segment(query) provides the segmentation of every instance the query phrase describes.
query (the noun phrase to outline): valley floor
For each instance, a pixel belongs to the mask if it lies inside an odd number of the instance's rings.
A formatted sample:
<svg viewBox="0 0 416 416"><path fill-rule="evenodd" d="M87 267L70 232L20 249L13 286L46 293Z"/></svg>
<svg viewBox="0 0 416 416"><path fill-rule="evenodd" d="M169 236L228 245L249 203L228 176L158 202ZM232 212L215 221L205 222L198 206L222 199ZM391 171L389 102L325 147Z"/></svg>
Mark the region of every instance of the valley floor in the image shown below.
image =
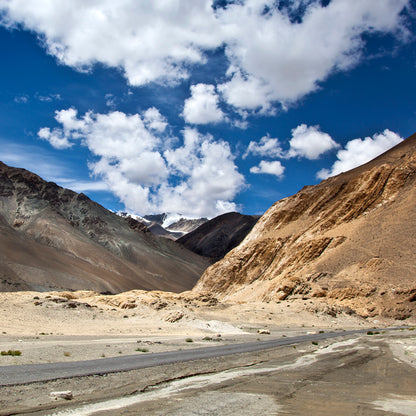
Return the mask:
<svg viewBox="0 0 416 416"><path fill-rule="evenodd" d="M259 413L267 415L291 414L304 415L382 415L391 414L414 415L416 406L416 332L405 329L378 334L300 344L256 353L250 353L189 363L177 364L122 373L0 388L0 415L16 414L53 415L60 409L69 411L59 415L166 415L248 415ZM20 356L0 355L0 366L78 360L211 346L291 336L315 332L355 328L368 328L404 323L364 319L341 313L335 314L315 301L298 300L269 304L236 304L207 306L206 301L163 297L145 299L147 294L140 292L106 297L85 291L73 294L24 292L20 293L0 293L0 351L21 351ZM70 389L74 395L73 401L52 400L49 393ZM81 410L84 403L98 406Z"/></svg>

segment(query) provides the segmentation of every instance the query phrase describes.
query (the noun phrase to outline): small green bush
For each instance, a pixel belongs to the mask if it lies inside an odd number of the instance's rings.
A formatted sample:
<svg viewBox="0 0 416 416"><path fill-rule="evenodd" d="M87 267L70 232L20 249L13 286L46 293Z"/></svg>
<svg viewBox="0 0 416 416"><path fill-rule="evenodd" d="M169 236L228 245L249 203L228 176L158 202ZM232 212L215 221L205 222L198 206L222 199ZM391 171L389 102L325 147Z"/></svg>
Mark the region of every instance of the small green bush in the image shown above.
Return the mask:
<svg viewBox="0 0 416 416"><path fill-rule="evenodd" d="M149 349L145 348L140 348L140 347L135 350L139 352L145 353L149 352Z"/></svg>
<svg viewBox="0 0 416 416"><path fill-rule="evenodd" d="M312 341L313 346L314 345L318 345L318 342L316 341Z"/></svg>
<svg viewBox="0 0 416 416"><path fill-rule="evenodd" d="M192 343L193 341L193 339L191 338L187 338L186 337L185 342Z"/></svg>
<svg viewBox="0 0 416 416"><path fill-rule="evenodd" d="M10 350L6 351L1 351L1 355L4 356L18 356L22 355L22 352L18 350Z"/></svg>
<svg viewBox="0 0 416 416"><path fill-rule="evenodd" d="M372 331L367 331L367 335L374 335L374 332Z"/></svg>

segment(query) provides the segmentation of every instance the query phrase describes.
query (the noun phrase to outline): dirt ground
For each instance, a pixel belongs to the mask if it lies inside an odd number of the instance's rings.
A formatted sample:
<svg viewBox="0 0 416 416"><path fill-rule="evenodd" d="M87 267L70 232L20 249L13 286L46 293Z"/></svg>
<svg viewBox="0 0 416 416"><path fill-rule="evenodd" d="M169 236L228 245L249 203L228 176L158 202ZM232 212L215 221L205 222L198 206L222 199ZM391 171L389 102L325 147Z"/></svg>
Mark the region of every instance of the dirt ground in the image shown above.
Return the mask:
<svg viewBox="0 0 416 416"><path fill-rule="evenodd" d="M292 414L297 415L356 415L416 414L416 332L411 331L413 322L405 322L409 329L371 335L361 335L358 340L338 338L313 344L307 343L293 347L281 347L273 350L108 375L0 388L0 415L21 414L46 415L77 415L245 415L260 413L266 415ZM154 352L220 345L230 343L260 340L331 330L380 327L404 322L368 320L330 310L316 302L299 300L269 304L248 304L208 305L192 302L142 300L132 305L132 295L110 297L84 292L72 295L70 300L58 293L23 292L18 294L0 293L0 351L16 350L22 353L18 356L0 355L0 366L91 359L128 354L150 354ZM50 392L72 390L74 400L51 399Z"/></svg>

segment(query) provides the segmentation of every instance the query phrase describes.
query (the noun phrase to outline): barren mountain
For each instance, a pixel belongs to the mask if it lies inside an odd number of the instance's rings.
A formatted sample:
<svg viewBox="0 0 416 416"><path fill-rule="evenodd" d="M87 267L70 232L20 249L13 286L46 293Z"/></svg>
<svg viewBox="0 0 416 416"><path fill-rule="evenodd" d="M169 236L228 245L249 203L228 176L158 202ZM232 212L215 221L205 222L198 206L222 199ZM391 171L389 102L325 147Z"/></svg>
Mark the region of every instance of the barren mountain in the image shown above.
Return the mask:
<svg viewBox="0 0 416 416"><path fill-rule="evenodd" d="M12 168L0 162L0 290L7 291L32 289L42 291L52 289L89 289L99 291L119 292L134 289L181 291L192 288L207 264L206 260L185 249L173 241L153 236L145 226L132 218L123 218L107 210L84 195L60 187L53 183L44 181L36 175L23 169Z"/></svg>
<svg viewBox="0 0 416 416"><path fill-rule="evenodd" d="M143 217L134 216L132 217L136 219L144 224L149 230L153 234L162 237L169 238L175 240L192 231L202 224L208 220L207 218L193 219L188 219L182 218L178 221L173 223L166 227L162 226L168 216L166 213L162 214L147 215ZM121 213L121 216L127 217L130 216L126 213Z"/></svg>
<svg viewBox="0 0 416 416"><path fill-rule="evenodd" d="M211 220L204 223L196 229L177 240L181 244L190 250L196 253L214 260L219 260L228 252L239 244L250 231L253 227L258 219L258 217L240 214L236 212L231 212L216 217Z"/></svg>
<svg viewBox="0 0 416 416"><path fill-rule="evenodd" d="M166 227L166 229L172 232L180 233L181 235L182 236L195 230L200 226L208 221L208 218L190 219L181 218L180 220Z"/></svg>
<svg viewBox="0 0 416 416"><path fill-rule="evenodd" d="M314 298L331 307L335 314L337 310L349 311L365 317L381 316L405 319L415 314L416 302L416 134L399 145L365 165L326 180L315 186L307 186L295 195L278 201L266 212L243 242L223 259L206 270L194 290L199 291L208 291L223 299L275 301Z"/></svg>

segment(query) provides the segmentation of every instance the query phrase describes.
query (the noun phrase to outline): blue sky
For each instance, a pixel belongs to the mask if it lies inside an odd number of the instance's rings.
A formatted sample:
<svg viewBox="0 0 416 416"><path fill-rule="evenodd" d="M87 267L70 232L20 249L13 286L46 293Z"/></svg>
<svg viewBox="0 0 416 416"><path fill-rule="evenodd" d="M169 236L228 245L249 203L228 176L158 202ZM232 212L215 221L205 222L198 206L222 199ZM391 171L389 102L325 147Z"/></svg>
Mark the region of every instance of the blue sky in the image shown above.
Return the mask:
<svg viewBox="0 0 416 416"><path fill-rule="evenodd" d="M409 0L292 0L278 1L256 0L226 1L192 0L155 0L150 2L98 0L94 1L0 0L0 45L2 53L0 72L0 160L11 165L25 168L61 185L86 194L109 209L122 210L141 215L164 212L179 213L187 217L214 216L234 209L249 214L261 214L279 199L293 194L303 187L366 162L415 132L416 61L415 24L415 4Z"/></svg>

